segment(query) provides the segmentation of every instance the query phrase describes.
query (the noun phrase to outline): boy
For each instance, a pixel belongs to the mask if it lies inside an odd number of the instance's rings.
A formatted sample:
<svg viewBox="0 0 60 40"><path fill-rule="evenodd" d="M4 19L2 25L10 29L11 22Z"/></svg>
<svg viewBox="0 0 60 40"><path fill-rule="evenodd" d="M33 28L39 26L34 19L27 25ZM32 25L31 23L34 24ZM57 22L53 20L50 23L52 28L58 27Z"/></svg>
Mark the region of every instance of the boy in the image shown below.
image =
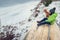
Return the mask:
<svg viewBox="0 0 60 40"><path fill-rule="evenodd" d="M55 13L55 8L56 10L55 6L54 8L49 11L51 12L48 12L45 8L44 12L46 13L46 17L40 21L37 21L38 24L37 25L38 27L37 28L42 25L46 24L50 25L54 23L56 19L57 15L57 13Z"/></svg>

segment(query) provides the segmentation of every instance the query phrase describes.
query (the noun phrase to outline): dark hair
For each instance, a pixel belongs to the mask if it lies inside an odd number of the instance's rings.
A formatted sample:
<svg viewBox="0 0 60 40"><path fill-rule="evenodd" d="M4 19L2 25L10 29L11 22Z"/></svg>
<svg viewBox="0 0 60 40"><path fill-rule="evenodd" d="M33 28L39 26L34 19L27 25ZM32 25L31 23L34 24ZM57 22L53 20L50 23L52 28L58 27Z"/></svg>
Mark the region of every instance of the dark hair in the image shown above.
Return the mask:
<svg viewBox="0 0 60 40"><path fill-rule="evenodd" d="M56 8L55 7L51 9L50 10L50 15L51 15L55 12Z"/></svg>
<svg viewBox="0 0 60 40"><path fill-rule="evenodd" d="M55 10L56 10L56 7L52 8Z"/></svg>

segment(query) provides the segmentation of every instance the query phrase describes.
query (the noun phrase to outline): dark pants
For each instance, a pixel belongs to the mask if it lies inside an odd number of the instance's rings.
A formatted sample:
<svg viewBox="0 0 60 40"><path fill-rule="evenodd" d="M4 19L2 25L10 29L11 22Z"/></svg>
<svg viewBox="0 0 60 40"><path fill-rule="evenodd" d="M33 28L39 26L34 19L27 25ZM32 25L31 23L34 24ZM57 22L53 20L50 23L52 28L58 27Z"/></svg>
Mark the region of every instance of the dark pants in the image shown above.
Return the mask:
<svg viewBox="0 0 60 40"><path fill-rule="evenodd" d="M40 21L36 21L39 23L37 25L38 27L42 25L46 24L50 25L50 22L46 22L47 18L45 18Z"/></svg>
<svg viewBox="0 0 60 40"><path fill-rule="evenodd" d="M45 21L37 24L38 27L42 25L46 24L50 25L50 22L47 22Z"/></svg>
<svg viewBox="0 0 60 40"><path fill-rule="evenodd" d="M43 22L37 24L37 30L39 26L44 25L46 24L51 25L50 22L43 21Z"/></svg>
<svg viewBox="0 0 60 40"><path fill-rule="evenodd" d="M37 23L40 23L48 19L46 18L42 19L41 21L37 21Z"/></svg>

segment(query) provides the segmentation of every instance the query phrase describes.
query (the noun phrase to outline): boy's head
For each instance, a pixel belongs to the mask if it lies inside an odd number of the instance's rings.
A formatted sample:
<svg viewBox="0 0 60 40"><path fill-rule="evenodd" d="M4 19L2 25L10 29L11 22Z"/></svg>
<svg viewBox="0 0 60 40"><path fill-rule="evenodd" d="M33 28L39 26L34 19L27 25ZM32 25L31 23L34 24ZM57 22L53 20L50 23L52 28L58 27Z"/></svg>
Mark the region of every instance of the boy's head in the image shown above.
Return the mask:
<svg viewBox="0 0 60 40"><path fill-rule="evenodd" d="M52 8L55 10L56 10L56 7Z"/></svg>
<svg viewBox="0 0 60 40"><path fill-rule="evenodd" d="M55 7L51 9L50 10L50 15L53 15L51 14L55 13L56 7Z"/></svg>

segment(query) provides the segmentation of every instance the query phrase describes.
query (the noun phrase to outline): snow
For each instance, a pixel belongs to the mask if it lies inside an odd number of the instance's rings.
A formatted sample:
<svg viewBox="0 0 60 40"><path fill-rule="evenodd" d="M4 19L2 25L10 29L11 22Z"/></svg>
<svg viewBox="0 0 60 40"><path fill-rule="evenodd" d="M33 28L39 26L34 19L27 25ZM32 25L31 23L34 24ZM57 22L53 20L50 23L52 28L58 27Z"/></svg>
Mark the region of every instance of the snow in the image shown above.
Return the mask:
<svg viewBox="0 0 60 40"><path fill-rule="evenodd" d="M18 30L14 32L17 33L19 32L22 35L19 40L23 40L26 34L26 30L28 30L30 26L32 25L32 23L34 20L30 22L26 22L26 24L25 25L22 25L22 26L18 23L23 20L24 21L24 20L27 21L27 19L30 17L31 14L34 13L32 11L29 11L38 5L36 6L39 3L39 1L30 1L31 2L23 3L23 4L17 4L12 6L8 6L8 7L0 7L0 19L1 19L1 25L13 25L13 26L17 26ZM51 8L56 7L56 11L58 14L60 14L60 11L59 12L60 8L59 8L60 7L60 2L58 1L57 2L53 2L52 4L49 5L49 7L44 7L47 8L49 11ZM42 10L45 9L42 6L41 9L40 9L41 11L40 15L35 19L35 22L36 20L41 20L44 17L44 14L41 13L45 13ZM59 16L60 17L59 15L58 15L57 20L58 20L58 23L60 19ZM42 18L40 19L40 18ZM43 6L43 5L42 5ZM3 30L3 29L2 30Z"/></svg>

